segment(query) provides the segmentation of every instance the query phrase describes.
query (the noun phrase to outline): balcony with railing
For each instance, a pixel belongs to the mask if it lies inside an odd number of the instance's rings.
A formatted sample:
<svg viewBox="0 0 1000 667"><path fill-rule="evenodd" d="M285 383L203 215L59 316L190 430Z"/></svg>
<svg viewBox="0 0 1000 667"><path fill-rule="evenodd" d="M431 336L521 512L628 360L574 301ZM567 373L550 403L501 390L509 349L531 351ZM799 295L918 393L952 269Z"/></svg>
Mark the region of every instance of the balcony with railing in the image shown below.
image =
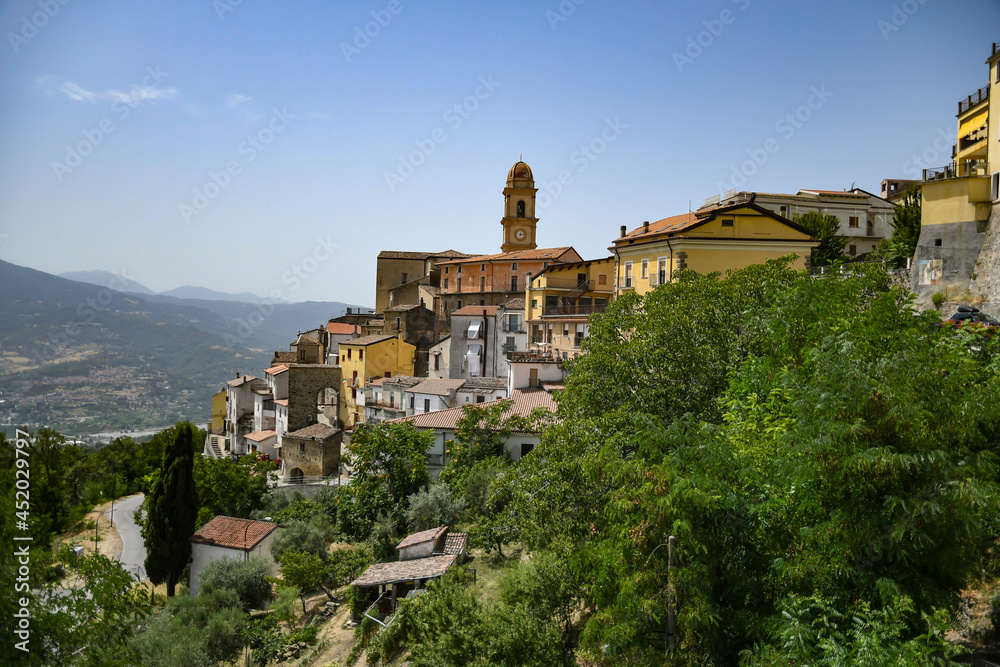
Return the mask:
<svg viewBox="0 0 1000 667"><path fill-rule="evenodd" d="M927 182L934 181L949 180L958 178L977 177L984 177L989 176L990 172L986 160L965 160L952 162L945 166L923 170L923 181Z"/></svg>
<svg viewBox="0 0 1000 667"><path fill-rule="evenodd" d="M552 305L548 305L543 308L542 317L572 316L588 316L595 313L603 313L607 307L607 303L594 304L577 303L567 303Z"/></svg>
<svg viewBox="0 0 1000 667"><path fill-rule="evenodd" d="M981 88L958 103L958 115L962 114L984 101L988 100L990 87L989 84Z"/></svg>
<svg viewBox="0 0 1000 667"><path fill-rule="evenodd" d="M577 278L563 278L547 277L544 282L544 289L567 289L572 290L583 284L593 284L594 281L587 280L581 281Z"/></svg>

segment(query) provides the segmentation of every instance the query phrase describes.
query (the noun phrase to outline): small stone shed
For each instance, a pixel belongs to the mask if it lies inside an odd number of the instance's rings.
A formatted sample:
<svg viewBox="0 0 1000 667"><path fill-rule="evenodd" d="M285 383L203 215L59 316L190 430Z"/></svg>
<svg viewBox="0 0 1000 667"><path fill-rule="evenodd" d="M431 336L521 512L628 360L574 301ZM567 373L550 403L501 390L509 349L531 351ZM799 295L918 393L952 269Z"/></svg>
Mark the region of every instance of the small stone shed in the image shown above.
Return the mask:
<svg viewBox="0 0 1000 667"><path fill-rule="evenodd" d="M463 563L467 556L468 535L464 533L450 533L448 526L442 526L411 534L397 545L399 561L374 564L350 584L356 589L357 597L366 607L379 599L379 612L389 612L396 608L397 600L404 598L410 591L424 589L428 580L442 577L451 565Z"/></svg>

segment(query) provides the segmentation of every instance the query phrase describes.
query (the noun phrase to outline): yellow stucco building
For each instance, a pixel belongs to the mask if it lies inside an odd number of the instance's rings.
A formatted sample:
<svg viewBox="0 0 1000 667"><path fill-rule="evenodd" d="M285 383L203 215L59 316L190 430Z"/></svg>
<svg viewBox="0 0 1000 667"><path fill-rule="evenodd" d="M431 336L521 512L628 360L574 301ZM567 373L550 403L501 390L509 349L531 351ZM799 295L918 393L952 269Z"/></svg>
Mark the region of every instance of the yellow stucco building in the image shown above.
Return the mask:
<svg viewBox="0 0 1000 667"><path fill-rule="evenodd" d="M416 347L393 335L375 334L347 340L339 343L339 356L344 388L340 393L340 417L346 428L352 428L363 420L363 407L358 405L358 396L364 394L363 390L369 380L378 377L391 377L397 375L413 375Z"/></svg>
<svg viewBox="0 0 1000 667"><path fill-rule="evenodd" d="M702 273L736 269L792 254L799 255L792 268L807 269L812 248L818 244L804 227L756 204L752 195L748 201L692 212L663 219L627 232L624 226L620 236L609 249L615 254L616 294L632 291L643 294L668 281L676 270L690 269Z"/></svg>
<svg viewBox="0 0 1000 667"><path fill-rule="evenodd" d="M212 397L212 416L210 426L210 433L218 434L223 433L227 409L227 395L225 390L220 391Z"/></svg>
<svg viewBox="0 0 1000 667"><path fill-rule="evenodd" d="M597 260L551 265L532 278L525 293L525 318L528 325L529 343L533 346L546 346L556 358L567 358L580 354L580 345L588 332L588 320L591 313L603 313L614 293L615 271L615 257L610 257Z"/></svg>
<svg viewBox="0 0 1000 667"><path fill-rule="evenodd" d="M911 290L918 294L918 304L928 304L935 292L975 290L975 280L994 201L1000 198L1000 149L996 137L1000 137L1000 116L997 105L990 105L991 96L995 98L1000 80L1000 44L994 43L988 60L989 74L985 85L957 103L957 129L952 162L941 166L923 170L921 190L921 231L911 269Z"/></svg>

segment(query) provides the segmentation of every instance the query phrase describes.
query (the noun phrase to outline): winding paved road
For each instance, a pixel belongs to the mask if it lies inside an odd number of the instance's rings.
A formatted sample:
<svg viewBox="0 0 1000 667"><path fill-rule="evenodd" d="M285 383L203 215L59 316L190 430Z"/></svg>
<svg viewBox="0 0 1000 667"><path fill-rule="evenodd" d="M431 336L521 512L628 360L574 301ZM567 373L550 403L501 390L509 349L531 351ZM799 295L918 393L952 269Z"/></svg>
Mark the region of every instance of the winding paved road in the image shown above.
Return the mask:
<svg viewBox="0 0 1000 667"><path fill-rule="evenodd" d="M139 494L115 502L111 518L114 525L121 537L123 546L119 560L121 567L142 581L148 580L144 567L146 556L146 550L140 530L134 520L134 513L144 500L144 494ZM105 514L110 516L112 511L109 507Z"/></svg>

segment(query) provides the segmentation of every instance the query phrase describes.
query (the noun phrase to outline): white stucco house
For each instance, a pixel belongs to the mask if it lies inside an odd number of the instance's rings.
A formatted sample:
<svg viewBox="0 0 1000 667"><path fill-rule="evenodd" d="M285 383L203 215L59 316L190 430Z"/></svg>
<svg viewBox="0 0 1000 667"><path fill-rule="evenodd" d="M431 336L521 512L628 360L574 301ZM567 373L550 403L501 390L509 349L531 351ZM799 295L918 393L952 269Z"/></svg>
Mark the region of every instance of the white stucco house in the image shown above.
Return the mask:
<svg viewBox="0 0 1000 667"><path fill-rule="evenodd" d="M190 539L192 546L189 590L192 597L198 596L202 570L211 562L225 558L247 561L250 557L261 556L270 563L273 577L279 575L279 569L270 552L270 545L281 526L272 522L217 516L193 534Z"/></svg>
<svg viewBox="0 0 1000 667"><path fill-rule="evenodd" d="M434 436L433 442L427 452L427 467L434 479L447 463L447 442L454 439L458 422L464 415L463 406L449 409L419 414L395 420L395 422L410 422L419 431L432 431ZM557 406L551 393L543 389L519 389L513 391L506 403L506 415L529 416L535 409L541 408L555 414ZM541 438L541 432L514 430L503 444L504 449L513 461L517 461L537 446ZM488 407L498 404L499 400L479 403L477 407Z"/></svg>

